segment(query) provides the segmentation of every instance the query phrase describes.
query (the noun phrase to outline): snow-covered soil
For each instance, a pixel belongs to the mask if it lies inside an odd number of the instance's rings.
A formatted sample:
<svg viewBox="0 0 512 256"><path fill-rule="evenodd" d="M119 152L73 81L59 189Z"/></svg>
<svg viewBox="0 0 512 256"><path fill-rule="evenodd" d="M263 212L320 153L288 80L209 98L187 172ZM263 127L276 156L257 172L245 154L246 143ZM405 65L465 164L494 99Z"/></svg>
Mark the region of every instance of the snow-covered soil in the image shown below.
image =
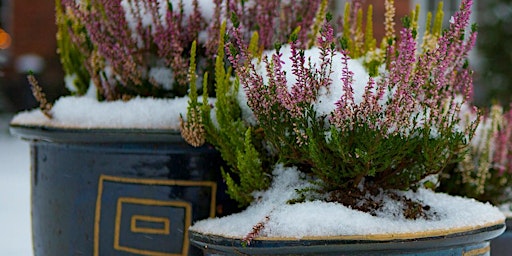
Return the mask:
<svg viewBox="0 0 512 256"><path fill-rule="evenodd" d="M7 115L0 115L0 218L0 255L19 256L27 256L32 255L31 222L30 221L30 174L29 151L28 143L19 139L12 137L8 132L8 126L11 116Z"/></svg>
<svg viewBox="0 0 512 256"><path fill-rule="evenodd" d="M77 97L70 96L59 98L55 103L51 111L52 119L47 118L39 109L31 110L19 113L12 120L13 124L67 128L132 128L143 129L147 128L158 129L177 129L179 124L180 116L185 117L189 99L187 97L174 99L135 98L125 102L120 101L106 102L98 102L96 99L88 97Z"/></svg>
<svg viewBox="0 0 512 256"><path fill-rule="evenodd" d="M272 238L303 238L351 236L370 238L393 234L394 237L407 236L414 233L419 237L440 234L447 230L467 231L474 228L490 226L504 221L505 217L498 208L491 205L478 202L472 199L451 196L425 189L419 189L415 194L411 191L403 193L404 196L429 206L431 215L429 220L408 220L401 214L403 207L396 201L384 198L385 203L381 210L375 216L348 208L340 204L320 201L315 201L296 204L287 204L287 201L297 197L296 191L311 186L302 179L296 168L288 168L278 167L274 172L275 178L269 190L255 194L256 201L244 212L221 218L205 220L195 223L191 229L206 234L212 234L241 239L246 237L253 231L253 227L258 226L259 234L255 237Z"/></svg>

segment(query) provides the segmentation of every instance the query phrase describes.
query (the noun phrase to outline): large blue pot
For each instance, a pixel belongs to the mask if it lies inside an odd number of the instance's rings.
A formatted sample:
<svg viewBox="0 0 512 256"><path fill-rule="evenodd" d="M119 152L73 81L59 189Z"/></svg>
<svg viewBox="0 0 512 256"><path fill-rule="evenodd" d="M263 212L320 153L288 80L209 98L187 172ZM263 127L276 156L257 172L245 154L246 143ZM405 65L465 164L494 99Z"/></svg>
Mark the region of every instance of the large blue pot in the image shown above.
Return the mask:
<svg viewBox="0 0 512 256"><path fill-rule="evenodd" d="M512 254L512 218L508 217L506 221L506 231L501 235L495 239L491 242L491 252L492 256L511 256Z"/></svg>
<svg viewBox="0 0 512 256"><path fill-rule="evenodd" d="M490 240L500 235L505 229L505 223L495 223L485 227L407 234L393 235L357 236L323 237L299 239L287 238L282 239L276 238L255 238L249 246L244 245L241 239L237 239L199 233L194 231L190 232L191 243L202 249L205 255L369 255L434 256L477 256L490 255Z"/></svg>
<svg viewBox="0 0 512 256"><path fill-rule="evenodd" d="M218 185L221 179L219 170L222 163L219 153L210 146L195 148L185 143L176 131L162 130L100 130L58 129L39 127L11 126L10 133L30 141L31 155L31 195L33 244L35 256L76 255L200 255L201 251L189 245L188 228L194 221L230 212L231 203Z"/></svg>

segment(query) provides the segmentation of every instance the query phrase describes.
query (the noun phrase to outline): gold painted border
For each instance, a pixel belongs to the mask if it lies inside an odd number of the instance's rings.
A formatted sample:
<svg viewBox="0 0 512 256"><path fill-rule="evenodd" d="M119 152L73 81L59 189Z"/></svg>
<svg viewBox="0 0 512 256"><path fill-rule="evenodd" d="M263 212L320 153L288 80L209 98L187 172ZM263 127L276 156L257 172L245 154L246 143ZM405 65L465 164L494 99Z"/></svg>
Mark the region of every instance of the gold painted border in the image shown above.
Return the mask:
<svg viewBox="0 0 512 256"><path fill-rule="evenodd" d="M170 220L167 218L150 216L142 215L132 215L130 222L130 231L133 233L160 234L158 235L169 235L170 233ZM159 223L163 225L162 228L140 227L137 224L138 222Z"/></svg>
<svg viewBox="0 0 512 256"><path fill-rule="evenodd" d="M353 240L382 241L402 239L404 240L409 239L417 239L430 237L443 236L466 232L478 229L490 227L497 225L503 224L505 223L505 219L499 221L489 222L482 225L468 226L454 228L444 229L439 229L424 231L408 233L382 234L358 235L325 236L303 237L299 238L295 237L257 237L253 240L269 241L292 240L294 241L299 240ZM231 237L236 239L237 237Z"/></svg>
<svg viewBox="0 0 512 256"><path fill-rule="evenodd" d="M191 226L191 220L192 208L190 204L186 202L174 201L166 201L150 199L139 198L125 197L119 197L117 204L116 215L115 219L114 242L114 249L128 252L132 253L145 255L164 256L170 256L187 255L188 253L189 242L187 238L188 238L188 228L185 228L184 233L183 249L181 254L175 254L148 250L138 249L126 246L119 245L120 237L120 228L122 212L122 207L124 203L154 206L167 206L180 207L185 209L185 227Z"/></svg>
<svg viewBox="0 0 512 256"><path fill-rule="evenodd" d="M488 252L490 252L490 245L488 245L486 246L481 248L477 248L472 250L463 252L463 256L476 256L484 254Z"/></svg>
<svg viewBox="0 0 512 256"><path fill-rule="evenodd" d="M103 192L103 185L105 181L121 183L139 184L148 185L175 186L201 186L210 187L212 191L211 196L210 217L215 217L216 200L217 184L212 181L198 181L176 180L145 179L137 178L118 177L116 176L105 175L101 174L98 183L98 192L97 196L95 213L94 226L94 241L93 256L99 256L99 240L101 213L101 200ZM188 226L185 231L188 232Z"/></svg>

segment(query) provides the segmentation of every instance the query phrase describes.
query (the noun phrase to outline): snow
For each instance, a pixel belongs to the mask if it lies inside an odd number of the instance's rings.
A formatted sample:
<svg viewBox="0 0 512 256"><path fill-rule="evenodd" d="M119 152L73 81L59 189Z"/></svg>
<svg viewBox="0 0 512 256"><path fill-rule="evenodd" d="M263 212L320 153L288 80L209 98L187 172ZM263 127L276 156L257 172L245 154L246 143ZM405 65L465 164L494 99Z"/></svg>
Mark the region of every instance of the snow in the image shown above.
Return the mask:
<svg viewBox="0 0 512 256"><path fill-rule="evenodd" d="M150 79L154 79L154 81L161 85L164 89L168 90L172 90L173 88L174 75L171 69L162 67L154 67L150 69L149 74Z"/></svg>
<svg viewBox="0 0 512 256"><path fill-rule="evenodd" d="M32 255L31 223L30 218L30 163L28 143L10 136L8 132L8 123L11 116L0 115L0 203L1 207L0 214L0 251L0 255L19 256L25 256Z"/></svg>
<svg viewBox="0 0 512 256"><path fill-rule="evenodd" d="M507 204L503 204L499 206L498 206L501 212L508 218L512 218L512 203L505 203Z"/></svg>
<svg viewBox="0 0 512 256"><path fill-rule="evenodd" d="M264 227L259 236L271 238L281 237L292 238L310 238L326 236L375 236L393 234L398 236L413 233L418 234L433 233L448 229L454 229L459 230L471 227L482 227L504 221L505 217L497 208L489 204L480 203L473 199L455 197L421 188L415 193L411 191L405 193L406 197L418 200L431 207L431 212L436 212L435 216L429 220L409 220L399 216L382 213L375 216L348 208L338 203L314 201L297 204L286 204L287 201L296 197L295 190L307 187L308 183L302 178L296 168L285 168L279 165L274 172L276 176L270 189L255 195L257 200L243 212L220 218L214 218L197 222L189 229L207 234L212 234L235 238L243 238L252 231L254 225L262 222ZM398 206L389 201L386 209L395 213Z"/></svg>
<svg viewBox="0 0 512 256"><path fill-rule="evenodd" d="M125 17L128 22L129 27L135 32L137 26L137 22L130 8L130 4L133 2L136 7L138 4L141 10L142 23L143 27L148 27L153 24L153 18L149 12L145 9L144 3L130 0L122 0L121 5L125 11ZM214 11L216 6L213 0L198 0L198 6L200 11L203 18L208 22L212 20L214 15ZM186 20L193 12L194 8L193 1L187 1L171 0L169 3L172 4L174 11L178 10L180 3L183 3L183 14ZM157 0L159 7L159 14L162 22L165 22L165 17L168 10L168 1L166 0Z"/></svg>
<svg viewBox="0 0 512 256"><path fill-rule="evenodd" d="M90 97L82 97L69 96L59 98L55 103L51 111L53 118L49 119L38 109L22 112L16 115L12 120L12 124L18 125L41 126L65 128L83 128L87 129L96 128L121 128L144 129L178 129L180 116L185 117L189 100L187 97L171 99L166 99L144 98L138 97L125 102L121 101L103 102L99 102L95 99Z"/></svg>

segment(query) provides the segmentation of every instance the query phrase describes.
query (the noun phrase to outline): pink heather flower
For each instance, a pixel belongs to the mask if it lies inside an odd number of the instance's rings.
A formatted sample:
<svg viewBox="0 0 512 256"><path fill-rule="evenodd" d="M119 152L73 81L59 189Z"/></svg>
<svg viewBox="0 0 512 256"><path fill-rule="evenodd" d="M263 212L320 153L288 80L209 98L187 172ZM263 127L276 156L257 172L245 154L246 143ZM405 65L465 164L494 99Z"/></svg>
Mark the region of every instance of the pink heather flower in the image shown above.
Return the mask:
<svg viewBox="0 0 512 256"><path fill-rule="evenodd" d="M264 1L266 0L258 2L256 5L256 12L259 14L254 17L259 25L259 31L261 43L267 47L270 47L274 42L272 41L275 29L274 24L274 19L279 16L278 10L279 1Z"/></svg>
<svg viewBox="0 0 512 256"><path fill-rule="evenodd" d="M368 117L370 117L382 111L382 108L380 104L385 88L384 86L378 86L378 90L375 93L373 92L376 86L374 78L370 77L367 85L365 88L365 92L363 96L363 100L360 104L360 113L366 113ZM366 120L369 124L369 129L375 129L379 128L379 123L367 119Z"/></svg>
<svg viewBox="0 0 512 256"><path fill-rule="evenodd" d="M334 41L334 31L332 26L327 22L325 22L321 30L319 38L317 39L319 46L320 44L321 53L320 57L321 63L319 74L320 74L319 81L320 79L320 87L328 88L328 85L332 83L332 81L330 77L332 73L332 62L335 55L335 47L333 47ZM316 88L317 91L320 88Z"/></svg>
<svg viewBox="0 0 512 256"><path fill-rule="evenodd" d="M302 91L312 88L307 85L310 80L310 76L308 76L309 71L306 66L306 62L304 50L299 50L296 42L291 42L291 53L292 69L292 73L296 78L297 83L293 86L292 91L293 98L297 99L302 95L307 94ZM301 98L298 102L303 101Z"/></svg>
<svg viewBox="0 0 512 256"><path fill-rule="evenodd" d="M290 112L291 116L298 116L301 114L298 106L294 103L288 90L286 76L286 72L282 70L282 66L283 62L281 59L283 54L278 52L271 56L271 60L268 60L268 56L264 56L263 62L266 64L266 68L268 81L268 85L267 85L271 98L275 98L275 102L272 102L272 106L273 104L280 105L285 109Z"/></svg>
<svg viewBox="0 0 512 256"><path fill-rule="evenodd" d="M470 84L465 86L465 88L455 88L453 85L453 79L451 79L454 70L458 70L464 65L464 61L467 57L468 53L472 48L476 38L476 34L471 35L469 42L464 43L463 40L466 26L468 28L471 12L472 0L464 0L461 4L461 8L453 17L450 23L450 28L438 41L439 46L436 50L436 56L439 61L435 67L437 69L434 75L437 79L437 89L441 90L445 85L447 83L451 82L452 87L445 89L445 95L450 96L454 94L456 89L463 92L469 91Z"/></svg>
<svg viewBox="0 0 512 256"><path fill-rule="evenodd" d="M290 4L282 8L282 13L292 15L289 17L296 17L295 20L291 20L281 19L280 31L285 31L286 27L293 28L300 27L302 28L299 32L297 41L301 47L306 47L306 42L308 42L308 28L312 27L318 10L322 1L323 0L304 0L300 1L290 1ZM301 17L301 19L298 18Z"/></svg>
<svg viewBox="0 0 512 256"><path fill-rule="evenodd" d="M416 63L416 42L412 35L412 29L404 28L401 32L401 40L398 45L397 54L392 54L391 61L389 67L388 85L392 88L396 88L396 91L388 104L386 112L386 117L390 123L401 124L400 126L408 126L410 119L410 114L417 111L419 103L417 97L421 97L422 90L415 84L411 82L412 73ZM394 49L392 45L390 49Z"/></svg>
<svg viewBox="0 0 512 256"><path fill-rule="evenodd" d="M353 72L349 70L348 65L349 56L346 50L341 51L343 67L342 68L342 84L344 92L340 99L336 103L336 108L331 118L331 123L333 123L339 127L341 127L345 121L354 119L354 109L356 106L354 102L353 89Z"/></svg>
<svg viewBox="0 0 512 256"><path fill-rule="evenodd" d="M294 74L297 81L292 87L291 92L292 104L296 106L312 105L316 100L320 88L324 88L328 89L332 81L331 77L332 71L332 63L335 52L335 48L330 46L334 42L333 30L331 26L326 23L323 28L320 36L318 40L320 47L320 70L311 64L313 60L309 59L309 63L306 67L306 62L303 50L298 50L299 44L297 41L291 43L291 49L292 73ZM295 111L302 112L302 107L298 107Z"/></svg>
<svg viewBox="0 0 512 256"><path fill-rule="evenodd" d="M465 0L462 5L463 10L456 15L449 31L441 37L435 50L420 55L417 51L417 43L410 28L401 29L399 43L388 46L387 72L377 81L371 77L365 87L362 102L356 103L354 98L353 74L348 65L349 52L342 50L341 82L343 89L342 97L335 103L336 107L330 118L330 122L339 128L343 127L348 128L355 122L368 122L369 127L382 129L384 133L391 132L406 133L426 124L436 129L452 129L454 124L458 122L458 113L461 103L453 98L462 92L468 100L472 86L471 74L465 66L465 60L468 52L474 44L476 33L472 33L468 40L464 41L461 35L467 25L471 1ZM273 55L271 59L264 59L269 84L262 84L262 79L256 72L252 64L238 70L239 77L244 85L252 84L246 87L249 98L249 104L255 112L270 113L276 109L285 109L295 117L303 116L304 107L313 104L320 88L327 88L332 82L330 78L332 71L332 58L336 53L331 45L334 40L333 28L326 22L317 41L321 51L321 67L308 66L304 53L297 42L291 42L292 73L296 78L296 83L289 88L286 79L286 73L282 69L282 54ZM242 68L247 59L248 54L243 52L244 47L240 47L238 55L229 57L234 65ZM243 40L240 32L234 36L236 46L243 45ZM392 93L385 103L383 102L386 92Z"/></svg>
<svg viewBox="0 0 512 256"><path fill-rule="evenodd" d="M495 150L493 159L494 163L494 167L499 171L499 175L504 175L505 171L512 172L512 163L511 159L512 151L512 110L509 110L503 117L503 122L501 125L500 129L497 133L494 138Z"/></svg>
<svg viewBox="0 0 512 256"><path fill-rule="evenodd" d="M322 0L307 0L285 1L274 0L246 1L228 0L226 4L227 7L225 19L230 20L233 14L236 16L243 33L244 40L248 40L254 31L258 32L260 40L260 44L263 49L271 49L275 43L282 43L288 41L288 37L297 27L301 27L298 37L301 46L307 46L309 29L313 25Z"/></svg>

